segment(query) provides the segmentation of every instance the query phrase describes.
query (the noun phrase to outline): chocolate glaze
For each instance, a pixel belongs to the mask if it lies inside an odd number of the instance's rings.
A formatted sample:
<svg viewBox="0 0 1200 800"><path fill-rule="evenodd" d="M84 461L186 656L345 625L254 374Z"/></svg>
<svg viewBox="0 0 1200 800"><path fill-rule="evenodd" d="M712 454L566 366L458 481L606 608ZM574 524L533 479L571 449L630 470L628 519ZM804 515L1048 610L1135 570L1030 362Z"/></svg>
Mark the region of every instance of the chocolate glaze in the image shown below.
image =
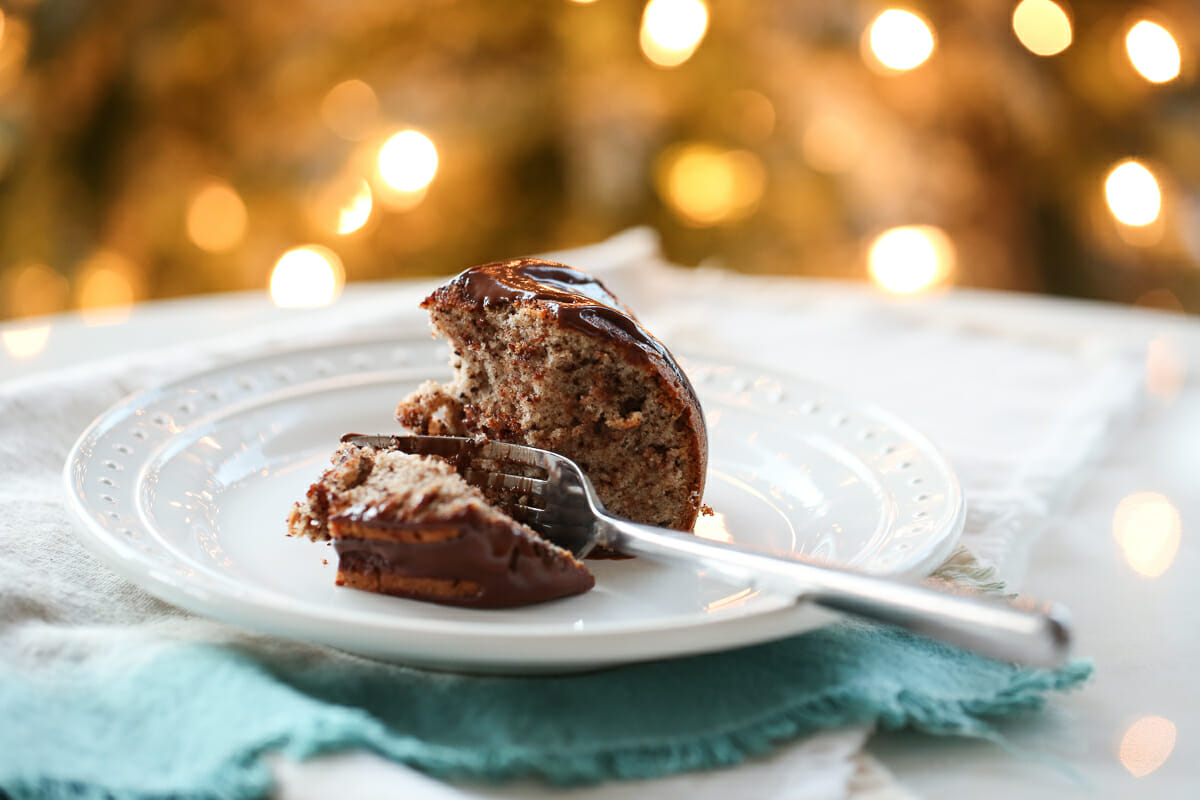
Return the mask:
<svg viewBox="0 0 1200 800"><path fill-rule="evenodd" d="M331 519L341 570L353 572L377 571L404 577L450 579L478 584L479 592L470 596L447 596L425 593L407 595L417 599L458 606L493 608L530 604L587 591L594 585L594 579L583 567L544 543L504 523L488 521L469 513L455 519L436 519L423 522L397 522L378 517L353 518L344 513ZM426 542L413 542L352 536L355 528L386 530L446 529L455 526L460 532L456 538ZM336 536L338 529L345 529L346 536Z"/></svg>
<svg viewBox="0 0 1200 800"><path fill-rule="evenodd" d="M695 393L690 383L665 346L637 322L632 313L594 276L568 266L540 259L524 258L487 264L467 269L435 292L425 305L442 293L457 293L481 307L524 301L533 301L552 312L563 325L592 336L614 342L627 350L633 349L668 373L672 379L686 387L694 399Z"/></svg>

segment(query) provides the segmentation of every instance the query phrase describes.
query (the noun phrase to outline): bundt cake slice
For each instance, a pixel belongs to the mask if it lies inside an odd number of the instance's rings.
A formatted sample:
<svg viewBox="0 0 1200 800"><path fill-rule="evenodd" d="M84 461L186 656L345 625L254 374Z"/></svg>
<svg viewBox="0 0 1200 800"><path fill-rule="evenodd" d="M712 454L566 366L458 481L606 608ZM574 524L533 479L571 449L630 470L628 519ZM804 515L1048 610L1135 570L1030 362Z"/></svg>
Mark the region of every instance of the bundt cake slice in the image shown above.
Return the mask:
<svg viewBox="0 0 1200 800"><path fill-rule="evenodd" d="M490 608L525 605L585 592L595 584L592 575L567 551L557 547L487 503L480 491L465 482L447 461L346 442L334 453L332 467L310 488L304 501L296 503L288 519L289 533L318 540L332 539L339 558L336 584L359 589L449 605Z"/></svg>
<svg viewBox="0 0 1200 800"><path fill-rule="evenodd" d="M428 382L398 404L397 420L415 433L479 436L549 449L575 460L588 475L608 512L636 521L681 530L691 530L700 508L707 463L707 437L701 410L693 388L674 358L594 276L564 265L536 259L519 259L469 268L433 292L421 305L430 313L434 331L450 340L454 378L446 385Z"/></svg>

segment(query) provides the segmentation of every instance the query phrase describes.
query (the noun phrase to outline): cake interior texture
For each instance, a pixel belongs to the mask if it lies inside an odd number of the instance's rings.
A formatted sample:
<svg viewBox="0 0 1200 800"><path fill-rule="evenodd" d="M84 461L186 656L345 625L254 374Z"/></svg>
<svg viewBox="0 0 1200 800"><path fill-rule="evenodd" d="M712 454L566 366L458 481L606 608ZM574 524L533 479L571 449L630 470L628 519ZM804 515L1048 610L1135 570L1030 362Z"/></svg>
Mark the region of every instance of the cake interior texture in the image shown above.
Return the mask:
<svg viewBox="0 0 1200 800"><path fill-rule="evenodd" d="M595 582L582 563L488 503L478 489L466 483L450 464L443 460L344 442L334 454L331 467L311 486L304 500L295 504L287 522L290 534L332 541L339 557L337 585L445 604L473 607L505 607L534 603L588 591Z"/></svg>
<svg viewBox="0 0 1200 800"><path fill-rule="evenodd" d="M560 265L530 260L474 268L505 267L506 276L527 263L553 272L555 283L542 282L533 289L481 297L469 270L435 292L423 304L430 314L434 332L450 340L454 377L448 384L426 383L398 404L397 420L416 433L478 436L544 448L570 457L586 472L608 512L637 521L682 530L690 530L699 511L706 469L707 445L703 417L691 386L664 346L648 334L624 307L590 276ZM573 295L577 285L587 286L587 294Z"/></svg>

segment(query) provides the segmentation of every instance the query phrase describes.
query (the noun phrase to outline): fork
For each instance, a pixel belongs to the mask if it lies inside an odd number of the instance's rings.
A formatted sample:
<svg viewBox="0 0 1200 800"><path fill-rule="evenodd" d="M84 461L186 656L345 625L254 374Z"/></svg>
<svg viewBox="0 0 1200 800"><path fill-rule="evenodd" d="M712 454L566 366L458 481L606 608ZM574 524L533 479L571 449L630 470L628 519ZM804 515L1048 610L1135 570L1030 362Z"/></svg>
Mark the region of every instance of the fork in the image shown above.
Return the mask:
<svg viewBox="0 0 1200 800"><path fill-rule="evenodd" d="M369 435L349 434L342 441L448 459L467 481L483 489L491 501L553 543L581 558L598 545L656 561L691 565L732 583L815 603L826 608L898 626L989 657L1041 667L1062 665L1070 648L1069 612L1053 602L1037 610L1019 609L1007 603L945 594L926 588L702 538L683 532L637 523L607 514L587 476L572 460L552 452L528 446L460 437Z"/></svg>

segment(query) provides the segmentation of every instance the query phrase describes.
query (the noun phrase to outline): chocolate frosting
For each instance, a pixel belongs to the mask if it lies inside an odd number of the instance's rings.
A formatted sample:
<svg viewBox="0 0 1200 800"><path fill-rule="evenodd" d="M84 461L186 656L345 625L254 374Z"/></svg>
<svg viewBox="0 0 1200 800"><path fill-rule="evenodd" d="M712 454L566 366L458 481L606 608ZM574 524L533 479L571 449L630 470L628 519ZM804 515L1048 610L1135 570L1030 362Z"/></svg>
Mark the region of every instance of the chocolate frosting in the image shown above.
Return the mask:
<svg viewBox="0 0 1200 800"><path fill-rule="evenodd" d="M469 514L460 518L413 522L392 521L375 515L355 518L343 513L330 520L336 528L346 528L344 537L335 535L334 544L342 571L361 572L375 571L404 577L446 579L470 582L480 587L474 595L456 596L416 593L408 595L422 600L469 607L494 608L529 604L588 591L594 584L594 579L582 566L540 541L508 525L479 519ZM452 527L460 530L456 538L422 542L354 537L354 528L368 528L399 531L432 528L443 530Z"/></svg>
<svg viewBox="0 0 1200 800"><path fill-rule="evenodd" d="M561 324L591 336L612 341L628 350L635 350L654 363L695 397L694 389L665 346L642 326L628 309L594 276L563 264L532 258L524 258L476 266L462 272L434 293L455 292L481 307L530 300L552 312Z"/></svg>

